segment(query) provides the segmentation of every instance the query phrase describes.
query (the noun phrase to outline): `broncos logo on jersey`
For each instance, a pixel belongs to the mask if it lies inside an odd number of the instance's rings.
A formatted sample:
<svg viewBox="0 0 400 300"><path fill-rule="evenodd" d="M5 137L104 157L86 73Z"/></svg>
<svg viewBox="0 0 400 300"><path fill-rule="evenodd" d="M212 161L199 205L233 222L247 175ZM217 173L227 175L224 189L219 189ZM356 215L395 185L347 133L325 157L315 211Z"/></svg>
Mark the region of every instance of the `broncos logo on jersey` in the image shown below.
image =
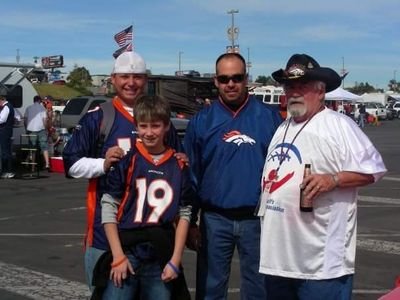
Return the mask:
<svg viewBox="0 0 400 300"><path fill-rule="evenodd" d="M234 143L238 146L239 146L244 143L249 143L247 144L253 145L257 142L256 141L250 137L244 134L242 134L238 131L231 131L227 133L226 133L223 138L224 141L230 143Z"/></svg>

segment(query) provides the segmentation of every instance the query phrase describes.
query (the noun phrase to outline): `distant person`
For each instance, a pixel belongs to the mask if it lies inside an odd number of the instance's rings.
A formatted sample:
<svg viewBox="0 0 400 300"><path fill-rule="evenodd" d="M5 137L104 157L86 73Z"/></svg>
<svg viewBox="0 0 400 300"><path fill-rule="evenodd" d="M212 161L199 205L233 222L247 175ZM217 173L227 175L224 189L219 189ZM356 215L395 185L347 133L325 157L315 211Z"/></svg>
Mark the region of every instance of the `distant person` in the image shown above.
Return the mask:
<svg viewBox="0 0 400 300"><path fill-rule="evenodd" d="M51 129L49 128L53 127L54 118L53 105L52 101L46 97L42 102L42 104L46 110L46 129Z"/></svg>
<svg viewBox="0 0 400 300"><path fill-rule="evenodd" d="M13 172L12 163L13 159L12 154L12 140L14 120L14 109L11 104L11 103L6 100L5 94L1 94L0 97L0 142L1 164L1 173L0 177L4 179L9 179L15 177L15 173Z"/></svg>
<svg viewBox="0 0 400 300"><path fill-rule="evenodd" d="M351 104L347 103L345 104L344 105L344 110L346 115L351 118L352 112L353 110Z"/></svg>
<svg viewBox="0 0 400 300"><path fill-rule="evenodd" d="M365 104L361 103L359 106L359 126L362 128L366 127L365 126L366 113L366 109Z"/></svg>
<svg viewBox="0 0 400 300"><path fill-rule="evenodd" d="M123 52L115 61L111 76L111 80L116 92L115 96L110 105L115 113L114 120L103 120L103 111L100 106L88 112L80 121L66 145L63 151L64 168L68 177L89 179L89 185L87 195L87 228L85 244L85 272L88 285L93 291L92 280L94 267L100 257L109 247L101 221L101 198L105 187L106 173L136 144L137 131L134 121L133 108L138 98L144 94L148 79L145 61L137 52ZM168 146L182 152L182 145L175 129L172 125L167 137ZM112 122L110 132L106 138L101 131L102 122Z"/></svg>
<svg viewBox="0 0 400 300"><path fill-rule="evenodd" d="M189 227L194 197L187 166L173 155L175 151L165 144L165 138L171 124L170 119L171 112L167 100L156 96L145 96L138 99L134 108L135 122L139 138L136 142L135 149L123 157L107 175L107 184L101 201L102 207L102 221L112 254L110 279L102 297L103 300L125 299L130 300L140 291L140 299L157 300L177 300L172 296L173 288L172 282L177 279L181 271L180 265Z"/></svg>
<svg viewBox="0 0 400 300"><path fill-rule="evenodd" d="M189 235L188 245L193 249L198 249L196 283L196 299L227 299L228 287L232 258L236 247L239 255L241 280L240 285L241 299L265 299L264 277L258 272L259 262L259 249L260 221L254 214L259 197L262 168L268 146L276 129L282 121L279 111L257 100L247 92L248 75L246 73L246 62L240 54L230 53L220 55L216 61L216 71L215 84L219 92L219 98L193 116L188 125L185 136L185 149L190 161L194 186L199 200L194 210L194 217ZM200 208L200 229L196 225L197 212Z"/></svg>
<svg viewBox="0 0 400 300"><path fill-rule="evenodd" d="M277 130L270 144L265 162L261 184L262 192L259 213L262 223L260 272L266 275L267 300L293 299L304 300L350 300L352 296L352 288L355 263L357 210L357 188L376 182L387 172L381 156L368 138L351 119L344 115L326 108L324 104L325 93L333 90L340 86L341 78L334 70L321 66L311 56L304 54L295 54L288 61L285 68L272 73L272 77L283 86L287 97L290 116ZM311 174L304 173L305 165L310 165ZM301 196L306 201L300 206Z"/></svg>
<svg viewBox="0 0 400 300"><path fill-rule="evenodd" d="M51 154L49 150L49 155L53 155L57 152L56 148L61 139L55 127L56 119L56 114L53 110L53 102L47 96L42 103L46 110L46 123L45 125L47 133L49 147L51 146L52 152L51 150Z"/></svg>
<svg viewBox="0 0 400 300"><path fill-rule="evenodd" d="M46 126L48 121L47 118L47 112L45 108L42 104L42 100L40 96L34 96L33 99L34 103L27 107L25 111L24 117L24 121L27 134L36 136L34 138L30 138L30 142L35 146L38 145L42 153L44 159L45 165L45 169L50 172L49 155L48 147L49 148L48 142L47 131Z"/></svg>

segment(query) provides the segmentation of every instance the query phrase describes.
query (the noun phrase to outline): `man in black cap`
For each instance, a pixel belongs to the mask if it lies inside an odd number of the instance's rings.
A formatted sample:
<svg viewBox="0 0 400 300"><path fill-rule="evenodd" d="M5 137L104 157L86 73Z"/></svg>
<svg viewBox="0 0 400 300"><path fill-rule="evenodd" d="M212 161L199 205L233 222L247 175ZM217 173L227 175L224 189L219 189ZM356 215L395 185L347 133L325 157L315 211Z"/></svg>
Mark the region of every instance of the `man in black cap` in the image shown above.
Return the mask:
<svg viewBox="0 0 400 300"><path fill-rule="evenodd" d="M14 110L12 106L5 98L6 92L2 88L0 91L0 142L1 164L1 178L5 179L9 179L14 177L16 175L12 171L12 140L14 120Z"/></svg>
<svg viewBox="0 0 400 300"><path fill-rule="evenodd" d="M325 93L333 90L341 84L341 78L334 70L320 66L313 58L305 54L295 54L289 59L286 68L272 73L273 78L284 86L290 116L277 130L270 144L264 167L261 186L262 191L258 213L262 222L260 272L266 274L266 286L268 299L322 299L326 300L351 299L356 243L357 187L373 183L382 177L386 171L382 158L368 138L349 117L326 108L324 104ZM304 175L305 164L311 165L311 175ZM306 208L300 207L300 196L309 204Z"/></svg>

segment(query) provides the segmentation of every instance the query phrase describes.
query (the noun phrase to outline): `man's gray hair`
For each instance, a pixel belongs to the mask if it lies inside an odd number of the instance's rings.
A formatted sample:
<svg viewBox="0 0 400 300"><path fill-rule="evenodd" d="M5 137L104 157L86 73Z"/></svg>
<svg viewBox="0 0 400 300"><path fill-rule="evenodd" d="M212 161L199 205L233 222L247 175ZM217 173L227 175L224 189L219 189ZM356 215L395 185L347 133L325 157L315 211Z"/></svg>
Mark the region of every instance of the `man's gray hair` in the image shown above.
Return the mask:
<svg viewBox="0 0 400 300"><path fill-rule="evenodd" d="M314 86L317 89L323 90L325 93L326 89L326 84L324 82L320 81L315 81Z"/></svg>

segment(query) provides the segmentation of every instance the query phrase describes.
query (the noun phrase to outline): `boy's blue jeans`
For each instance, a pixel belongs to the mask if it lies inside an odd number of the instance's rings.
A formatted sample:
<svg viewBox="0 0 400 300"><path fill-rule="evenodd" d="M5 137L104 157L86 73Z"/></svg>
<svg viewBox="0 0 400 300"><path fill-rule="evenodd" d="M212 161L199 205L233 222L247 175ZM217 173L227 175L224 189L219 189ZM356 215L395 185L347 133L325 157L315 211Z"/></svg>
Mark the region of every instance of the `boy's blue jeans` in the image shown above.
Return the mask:
<svg viewBox="0 0 400 300"><path fill-rule="evenodd" d="M143 262L128 252L126 255L132 265L136 275L130 275L123 283L122 288L119 288L114 285L113 281L109 281L103 295L103 300L117 300L134 299L136 292L140 289L141 300L170 300L171 296L171 283L164 283L161 279L162 270L158 261L151 261Z"/></svg>

